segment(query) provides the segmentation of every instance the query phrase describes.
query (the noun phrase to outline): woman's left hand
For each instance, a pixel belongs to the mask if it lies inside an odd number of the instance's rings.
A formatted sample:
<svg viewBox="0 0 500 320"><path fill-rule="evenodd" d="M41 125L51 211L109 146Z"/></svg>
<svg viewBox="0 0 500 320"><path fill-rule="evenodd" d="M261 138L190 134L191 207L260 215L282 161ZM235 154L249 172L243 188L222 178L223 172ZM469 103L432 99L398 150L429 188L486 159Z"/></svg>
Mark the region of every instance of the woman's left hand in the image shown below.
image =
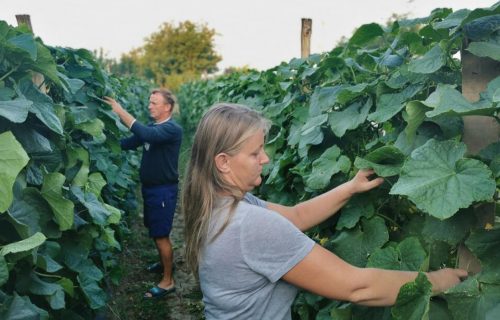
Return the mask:
<svg viewBox="0 0 500 320"><path fill-rule="evenodd" d="M352 194L364 192L372 189L381 185L384 181L384 179L380 177L370 180L370 177L374 174L373 170L362 169L357 172L353 179L348 182L350 185Z"/></svg>

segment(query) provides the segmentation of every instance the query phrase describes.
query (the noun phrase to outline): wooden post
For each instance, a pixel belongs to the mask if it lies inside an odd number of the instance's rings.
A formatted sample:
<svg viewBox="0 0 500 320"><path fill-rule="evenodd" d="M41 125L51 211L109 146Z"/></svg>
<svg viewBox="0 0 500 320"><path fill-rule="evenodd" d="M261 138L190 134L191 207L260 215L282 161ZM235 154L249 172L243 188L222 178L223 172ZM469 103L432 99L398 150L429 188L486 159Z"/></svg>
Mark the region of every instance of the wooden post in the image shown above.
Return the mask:
<svg viewBox="0 0 500 320"><path fill-rule="evenodd" d="M302 18L301 35L301 58L305 58L309 57L310 53L311 36L312 32L312 19L306 18Z"/></svg>
<svg viewBox="0 0 500 320"><path fill-rule="evenodd" d="M500 75L500 62L489 58L478 57L463 49L461 53L462 69L462 94L468 101L473 102L479 100L479 94L486 90L488 83L495 78ZM464 124L464 133L463 140L467 146L468 153L472 155L478 154L481 150L490 144L495 142L500 141L500 125L496 122L494 118L485 116L463 116ZM478 273L481 269L480 263L472 253L463 244L458 249L459 261L459 267L467 270L473 273ZM478 222L478 227L485 228L488 224L493 225L495 216L495 203L485 204L475 209ZM464 42L464 48L468 45Z"/></svg>
<svg viewBox="0 0 500 320"><path fill-rule="evenodd" d="M47 93L47 89L44 82L44 76L41 74L37 72L33 72L32 75L32 80L35 85L39 88L41 92L46 93ZM17 26L26 25L31 32L34 33L33 30L29 15L23 14L16 15L17 24L19 25Z"/></svg>
<svg viewBox="0 0 500 320"><path fill-rule="evenodd" d="M33 32L33 30L30 19L30 16L25 14L19 14L21 15L16 15L16 18L18 25L19 26L23 24L27 25L28 29L32 32Z"/></svg>

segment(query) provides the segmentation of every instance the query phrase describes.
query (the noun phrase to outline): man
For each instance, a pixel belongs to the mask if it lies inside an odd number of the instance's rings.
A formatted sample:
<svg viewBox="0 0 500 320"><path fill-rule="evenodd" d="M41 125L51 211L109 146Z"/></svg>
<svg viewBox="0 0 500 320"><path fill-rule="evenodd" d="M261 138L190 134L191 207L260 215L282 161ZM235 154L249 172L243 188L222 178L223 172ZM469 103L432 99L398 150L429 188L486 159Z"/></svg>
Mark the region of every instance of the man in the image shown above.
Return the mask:
<svg viewBox="0 0 500 320"><path fill-rule="evenodd" d="M152 91L149 100L149 108L150 116L155 121L147 126L140 123L115 100L109 97L104 97L104 101L111 106L113 111L118 115L121 120L132 132L133 136L121 140L121 146L123 150L135 149L139 146L143 146L143 151L140 169L140 178L142 186L142 194L144 202L144 225L148 228L150 237L154 239L159 255L161 264L156 265L163 269L163 277L157 285L144 294L144 298L158 298L175 291L175 286L172 273L173 261L173 250L169 237L176 205L178 189L178 161L183 129L171 118L175 103L175 99L171 92L165 89L157 89ZM149 266L150 271L155 267Z"/></svg>

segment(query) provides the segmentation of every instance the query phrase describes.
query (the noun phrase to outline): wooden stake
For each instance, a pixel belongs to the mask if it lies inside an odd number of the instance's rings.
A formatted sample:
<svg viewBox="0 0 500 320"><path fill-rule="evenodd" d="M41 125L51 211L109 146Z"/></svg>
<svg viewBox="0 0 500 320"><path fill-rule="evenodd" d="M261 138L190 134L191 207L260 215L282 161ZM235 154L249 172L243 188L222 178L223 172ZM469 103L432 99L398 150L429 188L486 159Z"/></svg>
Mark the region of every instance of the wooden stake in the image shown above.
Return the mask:
<svg viewBox="0 0 500 320"><path fill-rule="evenodd" d="M30 16L25 14L19 14L21 15L16 15L16 19L18 24L18 26L24 25L28 25L27 26L32 33L33 31L33 30L30 19Z"/></svg>
<svg viewBox="0 0 500 320"><path fill-rule="evenodd" d="M301 58L305 58L309 57L310 53L311 36L312 32L312 19L306 18L302 18L301 37Z"/></svg>
<svg viewBox="0 0 500 320"><path fill-rule="evenodd" d="M41 92L46 93L47 93L47 89L44 82L44 78L43 74L36 72L32 72L32 80L34 84L38 87ZM30 18L30 16L25 14L19 14L21 15L16 15L16 19L18 24L18 26L25 25L26 25L31 32L34 33Z"/></svg>
<svg viewBox="0 0 500 320"><path fill-rule="evenodd" d="M462 69L462 94L468 101L473 102L479 100L481 92L485 91L489 82L500 75L500 62L487 58L477 57L463 49L461 53ZM463 116L464 124L464 132L463 141L467 144L468 153L472 155L478 154L485 147L492 143L500 141L500 125L496 122L494 118L485 116ZM458 252L459 258L459 267L474 273L481 271L481 266L478 260L465 245L461 245ZM475 208L479 228L486 228L488 224L494 226L495 212L495 203L488 203Z"/></svg>

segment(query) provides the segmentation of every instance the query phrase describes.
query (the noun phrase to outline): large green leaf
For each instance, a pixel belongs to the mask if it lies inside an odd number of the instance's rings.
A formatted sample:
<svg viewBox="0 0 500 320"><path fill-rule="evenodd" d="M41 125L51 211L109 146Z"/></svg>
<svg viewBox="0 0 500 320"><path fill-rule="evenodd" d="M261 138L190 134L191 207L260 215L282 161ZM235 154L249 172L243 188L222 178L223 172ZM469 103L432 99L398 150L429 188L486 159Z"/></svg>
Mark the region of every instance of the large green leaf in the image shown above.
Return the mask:
<svg viewBox="0 0 500 320"><path fill-rule="evenodd" d="M10 253L15 253L28 251L33 249L39 246L45 242L46 238L42 233L38 232L30 237L26 239L12 243L10 243L2 247L0 251L0 255L4 256Z"/></svg>
<svg viewBox="0 0 500 320"><path fill-rule="evenodd" d="M301 137L300 144L306 145L307 144L317 145L323 141L323 134L321 130L322 125L327 122L328 118L328 114L322 114L317 116L309 118L302 128L301 131Z"/></svg>
<svg viewBox="0 0 500 320"><path fill-rule="evenodd" d="M52 309L56 310L61 309L65 307L64 292L62 286L57 283L48 282L41 279L34 273L31 273L30 278L31 282L29 287L29 291L34 294L39 295L45 296L49 302Z"/></svg>
<svg viewBox="0 0 500 320"><path fill-rule="evenodd" d="M426 216L422 231L422 236L430 243L437 241L443 241L454 247L459 243L464 240L469 231L474 224L474 214L468 210L464 210L445 220L441 220L430 216Z"/></svg>
<svg viewBox="0 0 500 320"><path fill-rule="evenodd" d="M391 309L395 320L422 320L429 319L430 298L432 294L432 285L428 280L426 275L420 272L415 280L416 281L405 284L401 288L397 298L396 305Z"/></svg>
<svg viewBox="0 0 500 320"><path fill-rule="evenodd" d="M95 119L75 125L75 128L79 129L87 133L92 136L96 139L101 139L99 140L105 139L104 132L103 134L104 127L104 123L99 119L95 118Z"/></svg>
<svg viewBox="0 0 500 320"><path fill-rule="evenodd" d="M87 208L89 213L93 220L96 224L103 225L107 224L107 220L110 214L101 202L97 199L96 195L90 192L84 193L80 187L74 186L70 188L72 192L83 205Z"/></svg>
<svg viewBox="0 0 500 320"><path fill-rule="evenodd" d="M359 227L352 230L343 231L331 241L332 251L340 257L352 264L359 267L363 267L366 265L368 257L374 250L383 246L388 241L389 235L383 219L379 217L373 217L370 219L362 219Z"/></svg>
<svg viewBox="0 0 500 320"><path fill-rule="evenodd" d="M16 229L19 235L21 235L24 239L36 233L37 232L41 231L40 224L40 213L39 215L40 208L34 207L29 203L21 199L14 199L12 204L7 213L16 224L17 225Z"/></svg>
<svg viewBox="0 0 500 320"><path fill-rule="evenodd" d="M93 309L98 309L105 306L107 297L105 292L101 289L96 281L88 277L84 274L80 274L77 278L81 288L89 302L90 307Z"/></svg>
<svg viewBox="0 0 500 320"><path fill-rule="evenodd" d="M0 101L0 116L1 116L15 123L23 123L26 119L28 115L29 110L32 104L32 102L28 100L24 99L19 99L15 100L5 101Z"/></svg>
<svg viewBox="0 0 500 320"><path fill-rule="evenodd" d="M68 230L72 227L74 219L74 203L62 196L62 188L65 181L65 176L59 173L50 173L44 176L44 180L41 192L43 197L49 204L55 216L55 220L59 225L59 229L62 231Z"/></svg>
<svg viewBox="0 0 500 320"><path fill-rule="evenodd" d="M41 193L37 188L32 187L28 187L23 189L22 201L28 204L32 208L36 210L38 214L38 226L45 235L50 238L58 238L61 236L61 232L53 217L54 217L53 211L47 201L43 197ZM30 219L29 214L29 208L26 213L20 212L23 218L22 222L26 219ZM35 220L36 216L31 219Z"/></svg>
<svg viewBox="0 0 500 320"><path fill-rule="evenodd" d="M122 215L122 211L119 209L108 204L104 203L103 205L110 214L107 221L109 225L110 224L118 224L121 220Z"/></svg>
<svg viewBox="0 0 500 320"><path fill-rule="evenodd" d="M6 211L9 206L11 205L13 198L12 188L19 173L28 162L29 158L28 156L20 144L15 138L11 131L9 131L4 133L0 134L0 213Z"/></svg>
<svg viewBox="0 0 500 320"><path fill-rule="evenodd" d="M0 318L7 320L49 320L49 314L44 310L38 307L30 301L29 297L25 296L21 297L15 291L12 299L8 299L4 304L5 308L0 309Z"/></svg>
<svg viewBox="0 0 500 320"><path fill-rule="evenodd" d="M395 246L391 246L384 248L376 249L368 259L367 267L371 267L394 270L411 271L426 271L422 270L427 257L426 253L418 239L415 237L410 237L405 239Z"/></svg>
<svg viewBox="0 0 500 320"><path fill-rule="evenodd" d="M363 25L357 29L349 41L349 45L353 45L360 46L365 44L384 34L384 31L380 25L375 23L370 23L372 24L367 24Z"/></svg>
<svg viewBox="0 0 500 320"><path fill-rule="evenodd" d="M500 229L495 229L491 230L477 230L473 232L465 242L467 246L481 262L482 267L485 269L494 269L498 270L498 266L500 265L500 256L499 252L500 244Z"/></svg>
<svg viewBox="0 0 500 320"><path fill-rule="evenodd" d="M57 67L51 54L48 48L41 44L37 42L37 55L36 64L33 65L33 69L43 74L57 85L62 86L62 83L58 75Z"/></svg>
<svg viewBox="0 0 500 320"><path fill-rule="evenodd" d="M8 43L9 44L14 47L22 50L28 53L32 60L35 61L37 58L37 45L34 38L33 39L33 35L28 33L25 33L9 38Z"/></svg>
<svg viewBox="0 0 500 320"><path fill-rule="evenodd" d="M485 39L492 35L496 32L498 35L498 31L500 28L500 11L497 7L496 14L492 14L492 10L488 10L478 9L474 10L469 16L467 20L465 20L466 24L463 25L463 29L468 39L476 41Z"/></svg>
<svg viewBox="0 0 500 320"><path fill-rule="evenodd" d="M336 146L332 146L324 151L322 155L312 163L312 172L308 178L306 182L306 186L312 189L316 189L317 190L322 189L329 185L332 176L337 173L342 171L342 172L346 173L349 171L351 164L349 159L345 156L341 155L341 150Z"/></svg>
<svg viewBox="0 0 500 320"><path fill-rule="evenodd" d="M66 166L67 169L66 176L70 176L68 173L69 170L72 170L72 168L76 168L78 170L71 181L71 185L83 187L87 182L90 169L89 166L90 162L89 157L89 153L86 149L82 148L67 148L67 154L68 162Z"/></svg>
<svg viewBox="0 0 500 320"><path fill-rule="evenodd" d="M368 198L367 194L363 193L354 195L349 201L341 210L341 214L338 221L336 225L336 230L341 230L344 228L350 229L354 227L362 217L368 218L372 217L375 212L374 206L372 202L372 199Z"/></svg>
<svg viewBox="0 0 500 320"><path fill-rule="evenodd" d="M433 24L434 29L444 29L453 28L459 26L465 18L469 15L470 11L470 10L466 9L462 9L451 13L444 19L443 20Z"/></svg>
<svg viewBox="0 0 500 320"><path fill-rule="evenodd" d="M427 74L436 72L438 70L446 63L446 55L445 53L439 44L435 44L423 57L413 60L409 63L408 70L415 73Z"/></svg>
<svg viewBox="0 0 500 320"><path fill-rule="evenodd" d="M384 122L390 119L402 110L405 106L406 102L415 96L419 92L423 89L421 85L410 85L401 92L395 93L385 94L381 95L377 102L376 111L368 115L368 120L380 123Z"/></svg>
<svg viewBox="0 0 500 320"><path fill-rule="evenodd" d="M453 85L439 84L436 90L424 101L422 103L429 107L433 108L434 110L426 112L426 116L431 118L440 115L449 113L450 114L466 115L485 114L491 114L496 108L491 105L479 103L473 104L467 101L461 93L454 89Z"/></svg>
<svg viewBox="0 0 500 320"><path fill-rule="evenodd" d="M413 142L419 126L421 125L425 118L425 113L431 109L419 101L411 101L406 104L406 112L405 121L408 123L405 129L405 131L408 142Z"/></svg>
<svg viewBox="0 0 500 320"><path fill-rule="evenodd" d="M92 192L95 196L99 197L101 195L101 191L102 189L107 183L100 172L92 172L88 177L88 178L87 182L85 186L85 191L87 191Z"/></svg>
<svg viewBox="0 0 500 320"><path fill-rule="evenodd" d="M60 263L54 260L59 258L58 256L60 252L60 246L57 242L51 241L46 241L39 249L36 263L38 267L39 267L46 271L51 273L59 271L63 268Z"/></svg>
<svg viewBox="0 0 500 320"><path fill-rule="evenodd" d="M450 289L445 293L445 297L448 303L449 308L453 315L453 320L468 320L485 319L487 314L497 306L500 300L500 285L492 285L479 282L477 278L473 277L468 279L456 286Z"/></svg>
<svg viewBox="0 0 500 320"><path fill-rule="evenodd" d="M496 43L492 42L471 42L467 48L467 52L468 51L475 55L479 57L487 57L495 60L500 61L500 45Z"/></svg>
<svg viewBox="0 0 500 320"><path fill-rule="evenodd" d="M25 79L20 83L20 88L22 92L26 99L32 101L30 112L34 113L39 120L43 123L50 129L58 134L62 135L63 131L62 125L60 120L54 110L54 104L52 99L44 93L40 92L29 79Z"/></svg>
<svg viewBox="0 0 500 320"><path fill-rule="evenodd" d="M28 154L35 153L49 153L53 151L50 140L44 136L37 131L31 128L27 125L23 125L15 128L14 133L16 137L22 145ZM34 159L37 155L33 155Z"/></svg>
<svg viewBox="0 0 500 320"><path fill-rule="evenodd" d="M391 146L383 146L369 153L362 158L356 157L354 164L357 168L362 169L373 169L378 176L385 177L393 176L399 174L405 160L405 156L398 148Z"/></svg>
<svg viewBox="0 0 500 320"><path fill-rule="evenodd" d="M351 130L355 129L360 125L365 122L369 111L372 105L372 100L368 99L364 104L360 102L356 102L352 104L345 109L341 111L335 111L330 113L328 122L334 134L338 137L342 137L347 130Z"/></svg>
<svg viewBox="0 0 500 320"><path fill-rule="evenodd" d="M326 111L332 108L337 101L337 97L343 86L335 86L333 87L316 87L310 99L309 112L310 116L317 116Z"/></svg>
<svg viewBox="0 0 500 320"><path fill-rule="evenodd" d="M391 189L390 194L406 195L420 209L439 219L445 219L454 215L459 209L468 207L475 201L491 200L497 184L492 178L491 172L485 164L477 160L463 158L466 151L465 144L452 141L445 141L441 142L431 139L424 145L413 151L410 158L403 167L398 181Z"/></svg>

